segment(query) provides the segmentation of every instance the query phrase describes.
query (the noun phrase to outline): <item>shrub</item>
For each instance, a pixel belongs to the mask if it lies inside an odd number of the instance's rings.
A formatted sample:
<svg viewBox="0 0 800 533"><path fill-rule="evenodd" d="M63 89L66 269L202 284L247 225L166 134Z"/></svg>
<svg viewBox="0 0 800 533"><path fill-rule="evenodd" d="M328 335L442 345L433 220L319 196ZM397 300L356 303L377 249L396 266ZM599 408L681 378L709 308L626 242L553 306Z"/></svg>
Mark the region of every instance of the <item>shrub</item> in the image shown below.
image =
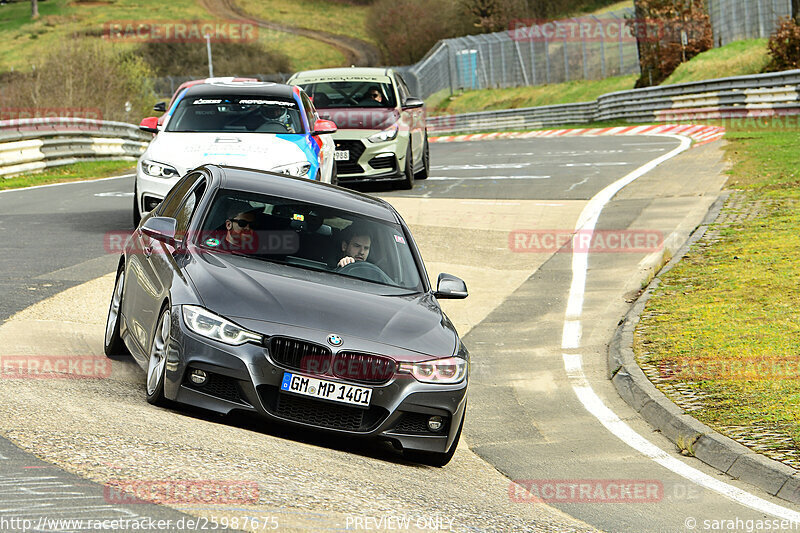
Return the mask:
<svg viewBox="0 0 800 533"><path fill-rule="evenodd" d="M661 84L682 62L689 60L698 54L713 47L713 37L711 25L703 0L688 0L677 4L672 0L638 0L635 5L636 9L634 19L627 21L633 32L637 36L641 76L636 83L636 87L643 87ZM686 34L687 44L682 45L682 33Z"/></svg>
<svg viewBox="0 0 800 533"><path fill-rule="evenodd" d="M465 20L462 6L455 0L440 0L434 3L426 0L376 0L371 7L367 20L368 31L374 36L382 51L386 64L403 65L414 63L423 57L438 40L466 33L463 29Z"/></svg>
<svg viewBox="0 0 800 533"><path fill-rule="evenodd" d="M772 59L766 70L777 71L795 69L800 68L800 26L795 20L789 19L785 19L773 33L770 38L768 44L769 53Z"/></svg>
<svg viewBox="0 0 800 533"><path fill-rule="evenodd" d="M266 50L262 45L256 42L221 42L211 44L213 67L215 76L242 76L256 74L267 74L291 71L290 63L288 57L278 52ZM207 49L205 43L147 43L139 46L135 53L150 65L156 76L178 75L182 76L205 77L208 73Z"/></svg>
<svg viewBox="0 0 800 533"><path fill-rule="evenodd" d="M74 39L64 41L61 46L51 51L29 72L14 72L4 74L2 80L4 89L0 95L1 107L31 110L44 109L98 109L105 120L136 121L150 109L155 98L152 88L152 73L144 61L134 56L121 54L115 51L106 43L92 39ZM126 102L131 110L126 112Z"/></svg>

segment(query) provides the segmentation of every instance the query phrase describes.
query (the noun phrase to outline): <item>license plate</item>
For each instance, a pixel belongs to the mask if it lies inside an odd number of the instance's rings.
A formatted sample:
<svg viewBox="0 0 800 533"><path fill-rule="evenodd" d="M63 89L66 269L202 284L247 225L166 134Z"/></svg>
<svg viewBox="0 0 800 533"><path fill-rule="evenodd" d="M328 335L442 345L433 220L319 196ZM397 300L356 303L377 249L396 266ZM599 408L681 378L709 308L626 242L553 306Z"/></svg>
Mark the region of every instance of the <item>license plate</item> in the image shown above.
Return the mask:
<svg viewBox="0 0 800 533"><path fill-rule="evenodd" d="M361 406L369 406L372 389L364 387L360 387L288 373L283 374L281 390L292 393L343 403Z"/></svg>
<svg viewBox="0 0 800 533"><path fill-rule="evenodd" d="M335 150L334 155L334 160L339 161L345 161L349 160L349 150Z"/></svg>

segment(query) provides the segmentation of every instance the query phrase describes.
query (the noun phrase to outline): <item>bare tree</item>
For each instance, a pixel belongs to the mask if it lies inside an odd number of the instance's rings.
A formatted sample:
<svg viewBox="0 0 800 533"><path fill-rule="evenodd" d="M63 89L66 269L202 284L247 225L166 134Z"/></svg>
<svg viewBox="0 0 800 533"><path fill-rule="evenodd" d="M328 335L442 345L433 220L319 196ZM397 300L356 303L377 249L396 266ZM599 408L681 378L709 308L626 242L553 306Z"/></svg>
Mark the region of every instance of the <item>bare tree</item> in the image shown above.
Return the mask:
<svg viewBox="0 0 800 533"><path fill-rule="evenodd" d="M39 17L38 4L38 0L31 0L32 15L32 19L38 19Z"/></svg>

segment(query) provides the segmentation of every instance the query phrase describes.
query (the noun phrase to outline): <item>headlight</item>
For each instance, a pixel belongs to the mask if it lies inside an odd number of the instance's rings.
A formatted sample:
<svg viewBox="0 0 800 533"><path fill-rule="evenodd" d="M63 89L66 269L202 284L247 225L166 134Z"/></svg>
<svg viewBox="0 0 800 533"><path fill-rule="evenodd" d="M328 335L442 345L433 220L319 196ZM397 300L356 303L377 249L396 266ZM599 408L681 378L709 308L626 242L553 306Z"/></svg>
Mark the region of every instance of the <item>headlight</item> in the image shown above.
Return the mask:
<svg viewBox="0 0 800 533"><path fill-rule="evenodd" d="M299 177L303 177L307 175L311 167L310 163L304 161L287 165L284 165L273 168L273 172L281 173L293 176Z"/></svg>
<svg viewBox="0 0 800 533"><path fill-rule="evenodd" d="M457 383L463 380L467 372L468 364L466 360L458 357L450 357L418 363L401 363L399 366L399 371L409 373L417 380L424 383L452 384Z"/></svg>
<svg viewBox="0 0 800 533"><path fill-rule="evenodd" d="M179 173L174 167L153 161L145 160L142 163L142 168L145 173L150 176L167 179L172 178L179 177Z"/></svg>
<svg viewBox="0 0 800 533"><path fill-rule="evenodd" d="M262 336L246 330L219 316L199 306L187 305L183 305L182 308L183 319L189 329L199 335L231 345L239 345L249 342L261 342Z"/></svg>
<svg viewBox="0 0 800 533"><path fill-rule="evenodd" d="M395 139L397 136L399 129L399 127L396 123L389 128L378 133L368 137L368 141L375 143L383 142Z"/></svg>

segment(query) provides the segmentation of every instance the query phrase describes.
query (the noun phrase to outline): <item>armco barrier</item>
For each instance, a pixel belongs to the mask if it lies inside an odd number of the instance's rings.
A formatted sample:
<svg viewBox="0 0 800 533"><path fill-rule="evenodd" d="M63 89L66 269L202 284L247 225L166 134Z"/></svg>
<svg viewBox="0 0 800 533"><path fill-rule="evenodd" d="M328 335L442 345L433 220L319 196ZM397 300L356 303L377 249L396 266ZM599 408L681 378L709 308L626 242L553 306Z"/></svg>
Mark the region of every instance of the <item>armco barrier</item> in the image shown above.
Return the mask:
<svg viewBox="0 0 800 533"><path fill-rule="evenodd" d="M35 118L0 121L0 176L6 177L25 172L90 160L127 159L133 160L143 153L153 135L138 130L137 126L125 123L76 118Z"/></svg>
<svg viewBox="0 0 800 533"><path fill-rule="evenodd" d="M613 120L623 120L629 122L687 121L706 119L800 114L800 96L797 89L800 84L800 69L776 73L734 77L616 92L603 95L593 102L431 117L428 121L429 130L437 133L515 129L532 129L551 125L576 124Z"/></svg>

